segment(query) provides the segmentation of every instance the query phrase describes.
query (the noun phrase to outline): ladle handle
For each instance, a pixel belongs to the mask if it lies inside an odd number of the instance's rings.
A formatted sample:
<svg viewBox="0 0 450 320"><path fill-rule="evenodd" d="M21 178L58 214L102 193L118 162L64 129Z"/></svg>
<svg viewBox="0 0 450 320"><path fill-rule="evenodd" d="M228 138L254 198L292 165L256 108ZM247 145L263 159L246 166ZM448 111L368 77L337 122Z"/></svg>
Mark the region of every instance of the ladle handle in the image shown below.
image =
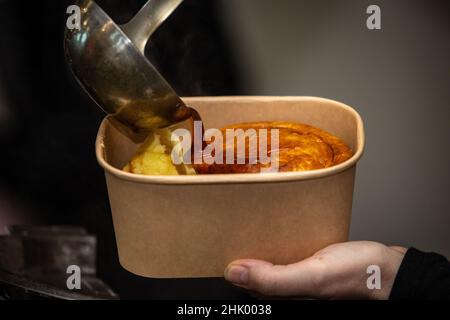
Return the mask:
<svg viewBox="0 0 450 320"><path fill-rule="evenodd" d="M184 0L149 0L135 16L128 23L121 26L121 27L124 32L141 52L144 53L145 46L149 38L154 32L169 16L181 3Z"/></svg>

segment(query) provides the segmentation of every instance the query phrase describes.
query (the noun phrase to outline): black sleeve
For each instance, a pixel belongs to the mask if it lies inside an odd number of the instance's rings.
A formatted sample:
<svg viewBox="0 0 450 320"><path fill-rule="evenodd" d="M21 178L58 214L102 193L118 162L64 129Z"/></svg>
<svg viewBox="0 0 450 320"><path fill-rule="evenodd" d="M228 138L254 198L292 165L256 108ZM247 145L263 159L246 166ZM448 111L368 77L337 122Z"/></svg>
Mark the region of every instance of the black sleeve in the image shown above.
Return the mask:
<svg viewBox="0 0 450 320"><path fill-rule="evenodd" d="M450 299L450 262L444 257L435 253L425 253L414 248L410 248L405 255L398 272L389 298L390 300L411 299Z"/></svg>

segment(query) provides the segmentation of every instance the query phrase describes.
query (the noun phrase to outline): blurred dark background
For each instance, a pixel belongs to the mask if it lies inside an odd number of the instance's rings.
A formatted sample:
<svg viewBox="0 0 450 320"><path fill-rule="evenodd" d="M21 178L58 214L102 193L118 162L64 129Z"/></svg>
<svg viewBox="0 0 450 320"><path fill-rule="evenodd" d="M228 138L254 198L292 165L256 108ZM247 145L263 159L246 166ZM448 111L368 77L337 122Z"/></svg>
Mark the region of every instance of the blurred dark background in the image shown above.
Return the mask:
<svg viewBox="0 0 450 320"><path fill-rule="evenodd" d="M152 38L146 50L149 57L180 95L302 95L319 96L339 100L352 106L360 112L366 124L367 149L358 169L351 234L352 239L365 239L435 251L450 256L450 174L449 167L450 147L450 1L402 0L397 1L253 0L186 0ZM94 138L103 114L80 89L65 65L62 43L67 7L74 1L34 1L0 0L0 234L4 225L21 223L82 225L98 237L98 273L122 298L246 298L244 294L218 279L154 280L137 277L123 270L118 263L112 224L103 174L94 157ZM97 0L99 4L119 23L127 22L146 1ZM366 27L366 7L377 3L382 9L382 31L369 31Z"/></svg>

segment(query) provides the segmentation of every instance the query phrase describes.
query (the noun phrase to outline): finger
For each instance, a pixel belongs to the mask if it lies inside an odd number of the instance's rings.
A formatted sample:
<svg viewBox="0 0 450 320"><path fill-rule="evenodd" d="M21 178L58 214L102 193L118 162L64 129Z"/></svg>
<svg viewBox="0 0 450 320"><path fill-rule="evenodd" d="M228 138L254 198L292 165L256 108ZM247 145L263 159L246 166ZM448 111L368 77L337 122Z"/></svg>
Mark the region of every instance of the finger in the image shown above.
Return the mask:
<svg viewBox="0 0 450 320"><path fill-rule="evenodd" d="M259 260L238 260L231 263L225 271L225 278L234 284L247 289L255 291L268 296L291 296L314 297L320 292L320 280L322 273L320 262L312 258L293 264L282 266Z"/></svg>

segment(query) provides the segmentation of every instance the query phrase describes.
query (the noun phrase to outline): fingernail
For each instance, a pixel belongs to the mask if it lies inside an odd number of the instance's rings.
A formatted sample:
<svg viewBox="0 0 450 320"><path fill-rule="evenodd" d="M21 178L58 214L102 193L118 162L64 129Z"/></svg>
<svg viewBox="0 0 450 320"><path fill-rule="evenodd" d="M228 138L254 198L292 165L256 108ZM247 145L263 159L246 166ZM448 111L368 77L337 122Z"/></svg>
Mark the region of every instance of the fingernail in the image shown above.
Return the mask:
<svg viewBox="0 0 450 320"><path fill-rule="evenodd" d="M232 265L227 268L225 272L225 279L235 284L242 285L247 285L249 280L249 272L248 268L245 267L240 265Z"/></svg>

